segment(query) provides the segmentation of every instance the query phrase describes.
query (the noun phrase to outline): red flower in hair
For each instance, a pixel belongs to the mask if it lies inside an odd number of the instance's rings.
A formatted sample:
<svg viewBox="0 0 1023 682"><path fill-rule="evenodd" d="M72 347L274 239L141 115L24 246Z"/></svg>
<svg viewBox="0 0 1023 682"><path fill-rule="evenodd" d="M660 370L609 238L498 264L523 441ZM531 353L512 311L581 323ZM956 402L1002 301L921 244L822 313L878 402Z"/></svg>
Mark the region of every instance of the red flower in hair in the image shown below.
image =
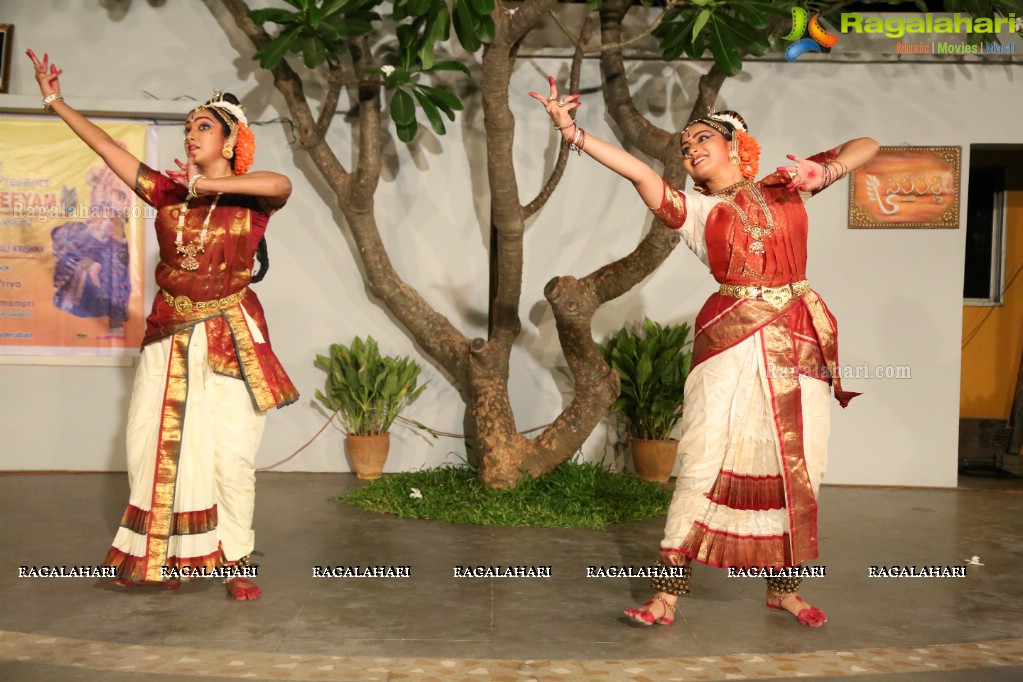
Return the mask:
<svg viewBox="0 0 1023 682"><path fill-rule="evenodd" d="M759 169L759 160L761 149L755 138L750 134L740 130L737 130L732 133L735 138L737 147L737 151L740 160L739 167L743 177L749 180L755 179Z"/></svg>
<svg viewBox="0 0 1023 682"><path fill-rule="evenodd" d="M237 176L246 173L250 168L253 162L255 149L255 143L254 136L250 128L245 124L239 122L238 126L237 135L234 151L234 171Z"/></svg>

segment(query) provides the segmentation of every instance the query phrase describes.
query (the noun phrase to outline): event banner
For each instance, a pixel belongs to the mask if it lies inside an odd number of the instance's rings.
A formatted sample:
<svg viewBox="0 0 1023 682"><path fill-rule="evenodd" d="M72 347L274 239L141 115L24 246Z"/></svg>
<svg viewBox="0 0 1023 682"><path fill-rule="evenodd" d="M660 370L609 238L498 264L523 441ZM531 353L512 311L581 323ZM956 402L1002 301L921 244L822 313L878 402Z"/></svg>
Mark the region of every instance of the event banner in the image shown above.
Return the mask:
<svg viewBox="0 0 1023 682"><path fill-rule="evenodd" d="M144 241L147 207L62 121L36 117L1 117L0 122L0 356L137 356L144 329ZM131 122L98 122L117 143L137 157L145 160L148 123Z"/></svg>

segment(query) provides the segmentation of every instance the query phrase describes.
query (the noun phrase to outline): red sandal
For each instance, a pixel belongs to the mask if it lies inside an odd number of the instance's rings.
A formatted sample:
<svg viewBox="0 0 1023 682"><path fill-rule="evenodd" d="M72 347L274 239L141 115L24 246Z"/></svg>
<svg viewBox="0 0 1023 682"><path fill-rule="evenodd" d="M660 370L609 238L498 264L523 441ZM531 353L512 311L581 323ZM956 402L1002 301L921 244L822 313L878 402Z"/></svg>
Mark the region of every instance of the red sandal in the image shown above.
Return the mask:
<svg viewBox="0 0 1023 682"><path fill-rule="evenodd" d="M664 598L659 595L655 595L639 609L627 609L623 612L634 622L644 625L651 625L655 624L666 625L672 625L674 621L673 615L669 617L669 614L674 614L676 610L676 605L668 603ZM655 601L659 601L665 607L665 611L663 615L659 617L655 617L649 608Z"/></svg>
<svg viewBox="0 0 1023 682"><path fill-rule="evenodd" d="M826 614L818 608L807 605L797 613L792 615L800 622L811 627L821 627L828 619ZM771 603L767 600L766 605L769 609L788 611L781 603L786 597L791 596L805 605L807 603L797 594L788 594L782 596L777 605Z"/></svg>

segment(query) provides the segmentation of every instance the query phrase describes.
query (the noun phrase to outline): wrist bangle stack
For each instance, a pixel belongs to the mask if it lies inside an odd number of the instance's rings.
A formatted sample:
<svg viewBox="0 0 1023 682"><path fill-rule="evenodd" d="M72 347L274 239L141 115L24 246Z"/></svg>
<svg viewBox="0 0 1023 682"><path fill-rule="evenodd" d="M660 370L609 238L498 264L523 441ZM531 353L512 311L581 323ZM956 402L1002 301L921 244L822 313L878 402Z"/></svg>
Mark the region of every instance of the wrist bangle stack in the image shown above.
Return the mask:
<svg viewBox="0 0 1023 682"><path fill-rule="evenodd" d="M822 171L822 182L820 188L821 190L829 186L834 181L831 167L829 163L826 162L821 165Z"/></svg>
<svg viewBox="0 0 1023 682"><path fill-rule="evenodd" d="M190 178L187 185L188 190L187 194L188 198L195 198L199 196L195 186L199 179L206 179L206 176L200 173L197 173Z"/></svg>
<svg viewBox="0 0 1023 682"><path fill-rule="evenodd" d="M45 111L52 111L52 103L58 99L63 100L62 95L58 93L54 93L49 95L42 100L43 107Z"/></svg>
<svg viewBox="0 0 1023 682"><path fill-rule="evenodd" d="M822 184L818 191L824 189L844 177L848 172L848 167L843 163L835 159L822 163L823 179Z"/></svg>
<svg viewBox="0 0 1023 682"><path fill-rule="evenodd" d="M575 133L569 145L570 151L574 151L581 155L585 146L586 136L586 132L581 128L577 128Z"/></svg>

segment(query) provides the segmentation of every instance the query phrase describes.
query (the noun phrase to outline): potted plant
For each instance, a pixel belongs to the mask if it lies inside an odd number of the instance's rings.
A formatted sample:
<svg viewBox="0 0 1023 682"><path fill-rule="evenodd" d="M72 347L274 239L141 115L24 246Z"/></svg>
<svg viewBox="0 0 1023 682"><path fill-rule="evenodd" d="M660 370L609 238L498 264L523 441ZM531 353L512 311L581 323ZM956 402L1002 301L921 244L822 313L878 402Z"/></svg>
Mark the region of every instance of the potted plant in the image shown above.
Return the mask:
<svg viewBox="0 0 1023 682"><path fill-rule="evenodd" d="M640 333L624 327L601 348L605 359L620 377L621 390L618 398L611 408L612 412L622 412L627 420L634 465L637 475L646 480L664 482L671 476L676 459L678 441L669 436L682 415L685 383L692 363L690 325L686 323L665 326L644 317Z"/></svg>
<svg viewBox="0 0 1023 682"><path fill-rule="evenodd" d="M324 406L338 414L347 432L346 447L353 470L360 479L380 478L389 448L389 428L402 411L419 397L426 385L416 386L421 369L417 363L406 356L400 357L381 356L377 343L371 336L364 342L357 336L349 348L340 343L331 344L329 356L317 355L315 365L326 371L325 394L317 389L316 396Z"/></svg>

